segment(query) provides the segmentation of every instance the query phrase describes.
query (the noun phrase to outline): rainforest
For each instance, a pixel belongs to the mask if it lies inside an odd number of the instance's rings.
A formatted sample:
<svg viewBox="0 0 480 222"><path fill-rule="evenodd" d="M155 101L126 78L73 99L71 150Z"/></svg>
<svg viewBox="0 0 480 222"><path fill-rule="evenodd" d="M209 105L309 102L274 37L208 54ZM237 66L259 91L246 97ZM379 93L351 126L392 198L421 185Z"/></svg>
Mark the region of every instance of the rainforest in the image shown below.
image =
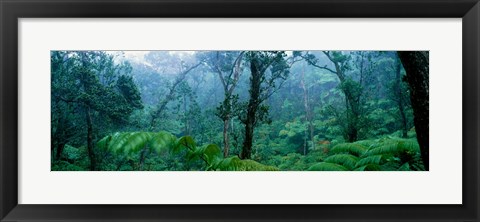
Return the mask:
<svg viewBox="0 0 480 222"><path fill-rule="evenodd" d="M221 51L51 51L51 171L429 171L429 51Z"/></svg>

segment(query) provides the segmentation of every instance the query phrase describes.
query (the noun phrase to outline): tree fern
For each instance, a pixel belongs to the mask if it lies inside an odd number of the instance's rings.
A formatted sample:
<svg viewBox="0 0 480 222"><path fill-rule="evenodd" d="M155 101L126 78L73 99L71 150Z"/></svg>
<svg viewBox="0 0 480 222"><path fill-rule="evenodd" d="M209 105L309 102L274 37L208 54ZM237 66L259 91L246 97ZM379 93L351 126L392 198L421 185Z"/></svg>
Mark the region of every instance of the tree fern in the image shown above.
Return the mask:
<svg viewBox="0 0 480 222"><path fill-rule="evenodd" d="M358 157L362 155L367 151L367 147L364 146L360 144L352 143L342 143L344 144L339 144L333 147L330 151L330 152L334 154L343 153L350 154L354 155Z"/></svg>
<svg viewBox="0 0 480 222"><path fill-rule="evenodd" d="M220 148L216 145L214 144L210 144L208 145L198 149L194 152L196 155L200 155L203 160L207 163L208 167L213 169L213 165L219 161L223 156L222 157L222 152Z"/></svg>
<svg viewBox="0 0 480 222"><path fill-rule="evenodd" d="M381 169L380 165L376 164L369 164L365 165L355 169L355 171L380 171Z"/></svg>
<svg viewBox="0 0 480 222"><path fill-rule="evenodd" d="M364 140L351 143L345 143L334 146L330 151L331 155L326 158L323 162L314 165L309 168L309 170L344 170L367 171L388 170L386 171L399 170L422 170L419 154L419 147L416 139L408 139L392 137L387 137L375 140Z"/></svg>
<svg viewBox="0 0 480 222"><path fill-rule="evenodd" d="M137 153L146 148L149 148L150 150L159 154L164 153L169 153L176 154L185 151L185 160L187 164L191 163L195 160L201 159L205 164L205 170L220 170L243 171L271 171L278 170L278 168L261 164L252 160L242 160L237 157L223 158L222 151L217 145L213 144L198 147L192 137L188 136L185 136L178 139L170 133L166 132L153 133L149 132L128 132L126 133L116 133L111 136L107 136L101 139L97 144L98 148L110 151L116 154L125 154L127 159L132 153Z"/></svg>
<svg viewBox="0 0 480 222"><path fill-rule="evenodd" d="M146 140L141 141L143 140L140 138L144 138L149 136L141 137L142 136L137 136L141 133L139 132L135 133L115 133L112 137L107 149L117 154L123 153L128 154L132 153L133 150L137 151L144 147Z"/></svg>
<svg viewBox="0 0 480 222"><path fill-rule="evenodd" d="M372 146L365 154L369 156L372 155L387 154L398 155L402 153L414 153L419 152L419 147L418 142L414 139L410 139L390 138L386 138L379 140L379 142L373 145Z"/></svg>
<svg viewBox="0 0 480 222"><path fill-rule="evenodd" d="M402 171L409 171L410 170L410 166L408 162L404 164L397 170Z"/></svg>
<svg viewBox="0 0 480 222"><path fill-rule="evenodd" d="M140 132L135 132L130 134L130 135L123 144L121 144L124 151L126 154L136 153L145 148L145 146L150 140L152 136L150 133Z"/></svg>
<svg viewBox="0 0 480 222"><path fill-rule="evenodd" d="M379 141L373 140L360 140L353 143L358 144L364 146L365 148L369 148L373 145Z"/></svg>
<svg viewBox="0 0 480 222"><path fill-rule="evenodd" d="M329 163L323 162L322 163L318 163L314 165L313 165L306 170L310 171L347 171L349 170L345 167L341 165L333 163Z"/></svg>
<svg viewBox="0 0 480 222"><path fill-rule="evenodd" d="M252 160L242 160L236 156L232 157L226 158L217 163L214 169L216 170L225 171L275 171L279 170L278 168L271 166L264 165Z"/></svg>
<svg viewBox="0 0 480 222"><path fill-rule="evenodd" d="M327 157L324 161L324 162L337 164L345 167L350 170L354 169L357 163L358 159L358 157L348 154L337 154Z"/></svg>
<svg viewBox="0 0 480 222"><path fill-rule="evenodd" d="M152 150L159 153L165 150L171 150L176 143L176 138L171 134L167 132L152 133L148 132L133 132L121 133L117 132L111 136L107 136L103 138L97 143L97 147L101 149L105 149L117 154L123 153L126 154L130 154L138 152L144 148L148 146Z"/></svg>
<svg viewBox="0 0 480 222"><path fill-rule="evenodd" d="M162 153L171 151L176 144L176 137L170 133L162 131L161 132L153 134L152 135L151 140L150 138L149 146L151 150L156 152L157 153Z"/></svg>
<svg viewBox="0 0 480 222"><path fill-rule="evenodd" d="M196 149L196 144L192 137L190 136L183 136L178 140L177 144L174 148L173 150L176 154L177 153L183 149L185 149L193 151Z"/></svg>
<svg viewBox="0 0 480 222"><path fill-rule="evenodd" d="M382 155L375 155L371 156L367 156L361 159L356 163L355 168L357 168L370 164L374 164L379 165L381 161L382 157Z"/></svg>

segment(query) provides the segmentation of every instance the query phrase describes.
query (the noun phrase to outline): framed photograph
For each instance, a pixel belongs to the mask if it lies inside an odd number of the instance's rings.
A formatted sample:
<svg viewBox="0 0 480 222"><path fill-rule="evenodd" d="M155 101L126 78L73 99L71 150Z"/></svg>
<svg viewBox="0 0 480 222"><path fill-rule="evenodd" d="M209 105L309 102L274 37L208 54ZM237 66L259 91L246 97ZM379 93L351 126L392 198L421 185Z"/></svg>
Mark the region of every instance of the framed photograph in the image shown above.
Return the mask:
<svg viewBox="0 0 480 222"><path fill-rule="evenodd" d="M480 6L477 0L353 1L344 0L198 1L131 0L119 1L60 0L18 1L0 0L1 21L0 130L0 221L7 221L180 221L371 221L479 221L478 95Z"/></svg>

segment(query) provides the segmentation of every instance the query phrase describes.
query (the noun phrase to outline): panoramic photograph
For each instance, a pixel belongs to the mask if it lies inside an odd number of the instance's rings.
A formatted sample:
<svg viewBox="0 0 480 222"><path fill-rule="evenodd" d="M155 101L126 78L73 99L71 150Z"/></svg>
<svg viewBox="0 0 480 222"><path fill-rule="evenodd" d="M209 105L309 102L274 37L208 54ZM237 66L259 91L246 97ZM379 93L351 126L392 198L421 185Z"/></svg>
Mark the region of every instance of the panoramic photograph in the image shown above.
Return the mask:
<svg viewBox="0 0 480 222"><path fill-rule="evenodd" d="M429 51L223 51L51 51L51 171L429 171Z"/></svg>

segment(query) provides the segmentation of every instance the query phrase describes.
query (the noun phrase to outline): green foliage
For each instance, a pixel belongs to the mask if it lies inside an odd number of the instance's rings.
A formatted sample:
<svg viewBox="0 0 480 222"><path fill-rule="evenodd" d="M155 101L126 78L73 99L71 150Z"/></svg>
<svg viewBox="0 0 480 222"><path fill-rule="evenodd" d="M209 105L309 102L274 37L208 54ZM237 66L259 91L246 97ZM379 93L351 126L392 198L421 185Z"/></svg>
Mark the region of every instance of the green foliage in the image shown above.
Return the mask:
<svg viewBox="0 0 480 222"><path fill-rule="evenodd" d="M95 156L97 167L91 169L110 171L129 170L181 171L192 170L275 170L290 171L316 170L385 171L424 170L413 125L413 112L409 96L410 91L404 77L406 73L399 62L396 52L352 51L216 51L178 52L158 51L146 52L134 59L129 56L117 57L123 52L93 51L51 51L51 112L52 170L89 170L90 156ZM222 157L226 142L229 146L227 157ZM90 129L87 136L87 121L86 116L90 116Z"/></svg>
<svg viewBox="0 0 480 222"><path fill-rule="evenodd" d="M345 143L334 146L330 151L331 155L327 157L321 162L310 167L309 170L338 170L373 171L385 170L388 171L396 170L400 171L411 170L423 170L421 161L419 155L419 147L416 139L407 139L391 137L386 137L375 140L364 140L353 143ZM338 166L342 166L341 170Z"/></svg>
<svg viewBox="0 0 480 222"><path fill-rule="evenodd" d="M365 165L355 169L355 171L379 171L383 169L378 165L374 164L368 164L366 165Z"/></svg>
<svg viewBox="0 0 480 222"><path fill-rule="evenodd" d="M133 107L137 109L143 109L143 105L141 102L141 96L139 91L131 76L124 75L120 75L122 76L119 76L117 82L117 86L121 93L128 103L129 104Z"/></svg>
<svg viewBox="0 0 480 222"><path fill-rule="evenodd" d="M148 150L158 155L167 153L170 155L184 154L182 161L187 165L196 163L194 161L201 160L204 164L203 170L224 170L247 171L267 171L278 170L278 168L261 164L252 160L242 160L237 157L233 157L223 158L221 149L215 144L211 144L199 147L196 144L193 138L189 136L184 136L178 139L170 133L162 131L157 133L145 132L132 132L122 133L118 132L112 135L102 138L97 144L98 148L110 151L116 155L124 155L130 160L134 159L134 155L139 153L144 150Z"/></svg>
<svg viewBox="0 0 480 222"><path fill-rule="evenodd" d="M414 139L389 138L384 138L379 140L377 140L379 141L375 144L367 151L367 155L387 154L391 154L396 155L407 153L408 154L412 154L420 151L419 148L418 142Z"/></svg>
<svg viewBox="0 0 480 222"><path fill-rule="evenodd" d="M358 158L358 157L348 154L338 154L327 157L324 161L327 163L332 163L341 165L345 167L350 170L354 169L357 164Z"/></svg>
<svg viewBox="0 0 480 222"><path fill-rule="evenodd" d="M176 137L168 132L162 131L158 133L153 133L152 138L150 138L149 146L151 150L157 153L162 153L169 152L175 145L176 147Z"/></svg>
<svg viewBox="0 0 480 222"><path fill-rule="evenodd" d="M72 146L68 144L66 144L60 159L52 161L52 166L51 170L54 171L84 171L89 169L89 162L87 153L85 148L84 147L78 148Z"/></svg>
<svg viewBox="0 0 480 222"><path fill-rule="evenodd" d="M362 156L368 148L360 144L354 143L344 143L334 146L330 151L331 153L336 154L341 153L345 153L354 155L358 157Z"/></svg>
<svg viewBox="0 0 480 222"><path fill-rule="evenodd" d="M359 160L355 165L356 169L357 168L371 164L379 165L382 158L382 155L376 155L372 156L367 156Z"/></svg>
<svg viewBox="0 0 480 222"><path fill-rule="evenodd" d="M172 151L175 153L177 153L185 149L190 151L193 152L196 150L196 144L192 137L190 136L184 136L180 138L177 143L174 147Z"/></svg>
<svg viewBox="0 0 480 222"><path fill-rule="evenodd" d="M77 165L69 163L70 162L64 161L56 161L52 163L51 171L83 171L87 170L87 168L83 168Z"/></svg>
<svg viewBox="0 0 480 222"><path fill-rule="evenodd" d="M226 158L220 161L215 165L215 169L217 170L224 171L277 171L278 169L279 168L264 165L252 160L242 160L235 156L233 157Z"/></svg>
<svg viewBox="0 0 480 222"><path fill-rule="evenodd" d="M309 171L349 171L347 170L349 169L344 166L337 164L333 163L321 162L323 163L319 163L312 166L307 169Z"/></svg>
<svg viewBox="0 0 480 222"><path fill-rule="evenodd" d="M63 155L67 160L76 161L81 159L83 154L79 149L80 148L76 148L67 144L66 144L63 151Z"/></svg>
<svg viewBox="0 0 480 222"><path fill-rule="evenodd" d="M208 145L198 149L195 153L196 155L201 156L200 158L204 160L207 164L207 170L214 170L218 169L215 167L221 160L222 162L223 157L221 149L215 144L210 144Z"/></svg>

